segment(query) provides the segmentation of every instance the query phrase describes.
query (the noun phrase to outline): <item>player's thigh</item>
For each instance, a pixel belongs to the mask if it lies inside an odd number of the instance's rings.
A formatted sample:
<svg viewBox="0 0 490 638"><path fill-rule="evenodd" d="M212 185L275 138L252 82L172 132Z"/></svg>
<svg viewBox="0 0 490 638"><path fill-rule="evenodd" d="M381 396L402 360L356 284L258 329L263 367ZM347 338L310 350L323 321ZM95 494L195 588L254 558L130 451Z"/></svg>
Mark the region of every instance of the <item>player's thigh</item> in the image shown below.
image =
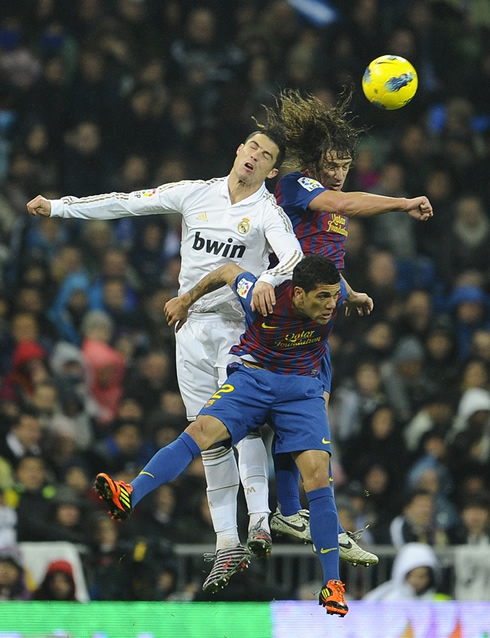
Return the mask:
<svg viewBox="0 0 490 638"><path fill-rule="evenodd" d="M210 415L220 420L226 427L232 439L234 445L240 441L251 432L253 432L265 422L271 402L271 387L265 383L259 378L263 376L262 371L250 370L240 365L239 369L229 376L226 382L220 386L201 411L200 414Z"/></svg>
<svg viewBox="0 0 490 638"><path fill-rule="evenodd" d="M178 385L186 410L188 419L193 420L197 415L202 407L218 387L218 376L212 360L208 355L205 347L198 337L196 327L187 321L176 335L176 365Z"/></svg>
<svg viewBox="0 0 490 638"><path fill-rule="evenodd" d="M212 313L203 315L191 314L188 320L176 335L176 364L179 387L189 420L193 420L203 406L213 394L226 377L225 370L220 363L230 358L229 349L238 339L243 329L242 323L223 320L219 315Z"/></svg>
<svg viewBox="0 0 490 638"><path fill-rule="evenodd" d="M331 452L330 432L323 394L323 385L319 379L294 376L287 380L288 386L283 389L280 399L273 406L269 422L275 434L274 449L276 453L290 453L308 450L321 450L327 452Z"/></svg>

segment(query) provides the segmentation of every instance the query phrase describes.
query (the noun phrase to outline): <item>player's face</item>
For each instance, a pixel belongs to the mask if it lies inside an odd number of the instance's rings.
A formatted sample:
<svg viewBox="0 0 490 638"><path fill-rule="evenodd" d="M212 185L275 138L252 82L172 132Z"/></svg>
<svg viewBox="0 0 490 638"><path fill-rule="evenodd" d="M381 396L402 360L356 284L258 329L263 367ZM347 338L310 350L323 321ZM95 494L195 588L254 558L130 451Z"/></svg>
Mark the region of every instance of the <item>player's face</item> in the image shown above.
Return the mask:
<svg viewBox="0 0 490 638"><path fill-rule="evenodd" d="M269 138L266 135L258 133L249 139L246 143L239 146L237 150L236 157L233 167L240 181L250 185L261 184L267 178L272 178L276 176L279 171L273 167L279 152L277 145Z"/></svg>
<svg viewBox="0 0 490 638"><path fill-rule="evenodd" d="M334 151L327 151L324 160L319 181L326 187L332 190L341 190L352 164L352 158L339 158L338 153Z"/></svg>
<svg viewBox="0 0 490 638"><path fill-rule="evenodd" d="M331 319L337 303L340 293L340 283L334 284L318 284L316 288L307 293L301 287L296 287L294 291L293 302L296 309L301 316L306 316L321 325L325 325Z"/></svg>

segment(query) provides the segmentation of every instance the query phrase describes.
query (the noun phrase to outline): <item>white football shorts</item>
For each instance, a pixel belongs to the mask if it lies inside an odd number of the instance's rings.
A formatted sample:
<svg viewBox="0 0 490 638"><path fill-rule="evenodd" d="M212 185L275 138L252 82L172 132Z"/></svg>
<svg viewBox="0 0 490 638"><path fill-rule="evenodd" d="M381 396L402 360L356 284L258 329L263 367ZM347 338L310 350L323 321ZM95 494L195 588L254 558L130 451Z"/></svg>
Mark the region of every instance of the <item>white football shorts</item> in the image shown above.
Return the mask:
<svg viewBox="0 0 490 638"><path fill-rule="evenodd" d="M227 375L226 370L227 365L238 358L229 354L230 348L239 342L239 337L244 331L244 320L237 321L226 319L219 313L190 313L187 321L176 334L176 366L179 389L186 408L187 416L190 421L194 420L201 409L226 379Z"/></svg>

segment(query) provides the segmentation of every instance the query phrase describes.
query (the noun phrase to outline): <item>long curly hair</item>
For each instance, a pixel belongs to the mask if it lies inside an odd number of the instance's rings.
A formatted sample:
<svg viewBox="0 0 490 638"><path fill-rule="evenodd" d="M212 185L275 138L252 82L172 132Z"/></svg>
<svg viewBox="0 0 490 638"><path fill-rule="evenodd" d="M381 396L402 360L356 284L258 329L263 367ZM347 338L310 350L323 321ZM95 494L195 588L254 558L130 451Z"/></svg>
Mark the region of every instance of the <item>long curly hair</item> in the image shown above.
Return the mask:
<svg viewBox="0 0 490 638"><path fill-rule="evenodd" d="M313 175L318 175L325 161L327 151L335 151L340 159L355 158L359 136L363 129L354 126L351 112L348 110L352 96L352 91L345 88L335 106L328 106L317 97L311 94L302 95L298 90L287 89L280 92L276 98L274 107L264 106L266 119L263 125L256 121L260 129L281 127L286 137L286 152L285 167L307 170Z"/></svg>

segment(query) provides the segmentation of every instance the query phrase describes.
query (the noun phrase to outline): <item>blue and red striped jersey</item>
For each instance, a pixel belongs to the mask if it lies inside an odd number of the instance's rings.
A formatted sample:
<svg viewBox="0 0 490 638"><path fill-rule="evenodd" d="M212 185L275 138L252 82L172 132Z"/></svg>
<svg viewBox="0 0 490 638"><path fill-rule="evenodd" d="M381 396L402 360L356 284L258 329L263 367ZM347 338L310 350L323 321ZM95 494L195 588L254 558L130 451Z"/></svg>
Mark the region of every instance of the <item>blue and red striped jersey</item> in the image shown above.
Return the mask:
<svg viewBox="0 0 490 638"><path fill-rule="evenodd" d="M245 311L246 321L245 332L241 335L239 344L232 347L230 353L241 357L248 355L267 369L275 373L316 376L320 373L322 361L326 354L327 342L337 310L348 295L343 279L340 283L341 291L336 310L327 325L321 325L310 319L298 317L293 311L292 300L292 281L288 280L276 288L276 304L272 313L265 318L251 310L252 291L257 277L249 273L242 273L235 281L233 288Z"/></svg>
<svg viewBox="0 0 490 638"><path fill-rule="evenodd" d="M328 190L318 181L309 177L306 173L292 172L281 178L277 184L275 194L277 201L291 219L294 231L300 243L305 255L312 254L318 254L327 257L333 261L339 270L344 270L345 243L348 235L348 218L340 214L312 211L308 209L310 202L322 192Z"/></svg>

